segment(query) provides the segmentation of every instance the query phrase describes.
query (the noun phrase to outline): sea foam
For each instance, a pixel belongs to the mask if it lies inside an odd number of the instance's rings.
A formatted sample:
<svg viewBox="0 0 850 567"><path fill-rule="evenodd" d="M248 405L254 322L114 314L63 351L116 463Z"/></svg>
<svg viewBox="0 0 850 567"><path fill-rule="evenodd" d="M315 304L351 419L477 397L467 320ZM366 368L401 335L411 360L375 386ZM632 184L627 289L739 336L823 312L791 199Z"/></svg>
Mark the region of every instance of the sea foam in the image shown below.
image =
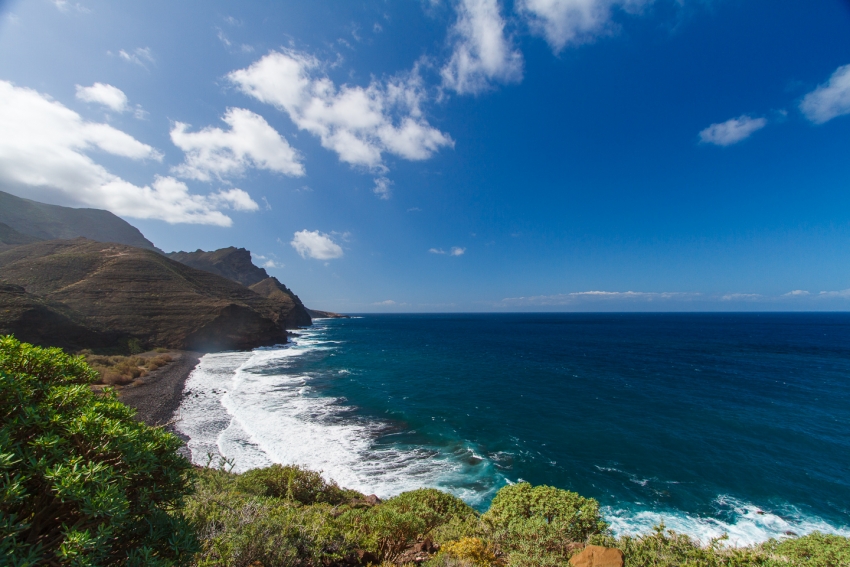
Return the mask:
<svg viewBox="0 0 850 567"><path fill-rule="evenodd" d="M766 511L753 504L722 494L713 503L716 510L715 518L690 515L675 510L661 511L619 509L612 507L603 507L603 513L615 535L639 535L651 532L655 526L663 524L666 529L686 534L704 544L725 535L729 537L722 543L733 548L761 543L772 538L781 539L793 536L802 536L816 531L850 537L850 528L833 526L822 519L802 513L798 508L789 505L773 511Z"/></svg>
<svg viewBox="0 0 850 567"><path fill-rule="evenodd" d="M301 465L317 471L343 486L385 497L424 486L444 487L471 502L487 496L479 490L464 487L457 477L464 476L462 457L427 447L401 447L374 441L389 432L389 424L373 419L360 418L343 399L316 395L311 384L316 376L298 371L297 358L334 349L334 341L325 340L325 326L318 319L313 328L301 332L290 345L256 350L250 353L235 352L206 355L187 381L176 428L189 439L188 445L193 463L202 464L224 457L233 462L235 471L239 472L276 463ZM337 376L346 372L331 371Z"/></svg>

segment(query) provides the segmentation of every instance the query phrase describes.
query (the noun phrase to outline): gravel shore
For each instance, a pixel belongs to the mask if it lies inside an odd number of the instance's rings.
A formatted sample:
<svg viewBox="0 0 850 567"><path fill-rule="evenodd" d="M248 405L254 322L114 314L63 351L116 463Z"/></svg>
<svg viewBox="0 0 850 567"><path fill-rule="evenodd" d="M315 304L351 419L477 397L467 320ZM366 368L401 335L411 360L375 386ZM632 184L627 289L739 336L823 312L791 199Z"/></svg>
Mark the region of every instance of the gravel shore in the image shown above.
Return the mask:
<svg viewBox="0 0 850 567"><path fill-rule="evenodd" d="M202 353L185 351L173 351L168 354L174 358L172 362L127 386L122 387L118 391L119 398L123 403L136 409L138 419L150 425L155 426L166 424L171 420L179 407L185 382L192 371L197 365Z"/></svg>

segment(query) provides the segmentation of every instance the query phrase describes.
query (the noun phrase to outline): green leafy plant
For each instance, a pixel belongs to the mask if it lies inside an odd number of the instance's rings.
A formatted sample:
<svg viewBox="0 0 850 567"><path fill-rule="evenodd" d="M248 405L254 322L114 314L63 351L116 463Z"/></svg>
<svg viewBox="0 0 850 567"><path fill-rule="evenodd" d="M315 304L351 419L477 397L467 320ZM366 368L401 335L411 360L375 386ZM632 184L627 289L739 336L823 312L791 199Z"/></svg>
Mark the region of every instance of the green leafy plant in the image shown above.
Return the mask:
<svg viewBox="0 0 850 567"><path fill-rule="evenodd" d="M142 424L133 418L134 412L119 402L110 390L98 395L88 387L98 376L80 357L68 356L59 349L40 349L9 336L0 338L0 564L21 567L35 564L84 566L97 565L137 565L162 566L186 564L197 547L194 535L179 510L190 487L188 475L192 465L176 452L182 441L165 431Z"/></svg>
<svg viewBox="0 0 850 567"><path fill-rule="evenodd" d="M238 483L238 489L249 494L287 499L307 505L317 503L325 503L335 505L346 503L353 499L362 498L359 492L339 488L336 483L326 481L319 473L302 468L296 465L281 466L276 464L266 468L251 470L239 476Z"/></svg>
<svg viewBox="0 0 850 567"><path fill-rule="evenodd" d="M569 544L586 541L590 536L606 532L608 526L602 519L597 502L572 492L547 486L533 487L526 482L504 487L498 492L489 509L482 517L487 536L507 554L509 565L536 566L562 565L576 549Z"/></svg>

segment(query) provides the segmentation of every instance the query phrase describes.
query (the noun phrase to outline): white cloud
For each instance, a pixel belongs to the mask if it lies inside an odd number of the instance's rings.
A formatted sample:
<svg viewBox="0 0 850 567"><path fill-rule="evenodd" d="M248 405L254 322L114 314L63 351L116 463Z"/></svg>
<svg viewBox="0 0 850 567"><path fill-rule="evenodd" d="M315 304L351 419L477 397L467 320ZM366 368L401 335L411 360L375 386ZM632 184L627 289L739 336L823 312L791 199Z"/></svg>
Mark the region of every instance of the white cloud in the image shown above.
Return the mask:
<svg viewBox="0 0 850 567"><path fill-rule="evenodd" d="M274 261L276 260L269 259L262 264L262 267L268 269L279 269L285 267L285 265L281 263Z"/></svg>
<svg viewBox="0 0 850 567"><path fill-rule="evenodd" d="M850 298L850 289L844 289L846 290L834 291L821 291L818 295L818 297L825 298Z"/></svg>
<svg viewBox="0 0 850 567"><path fill-rule="evenodd" d="M610 32L613 8L618 7L626 11L634 11L654 0L519 0L517 9L526 19L533 32L544 36L554 51L558 54L567 44L578 44L590 42L598 36Z"/></svg>
<svg viewBox="0 0 850 567"><path fill-rule="evenodd" d="M831 76L827 83L821 85L805 96L800 104L800 109L809 120L817 124L821 124L842 115L850 114L850 65L845 65L838 68Z"/></svg>
<svg viewBox="0 0 850 567"><path fill-rule="evenodd" d="M705 143L709 143L721 146L728 146L739 142L747 138L755 132L766 126L767 122L766 118L753 118L743 114L742 116L725 121L727 122L713 124L699 133L701 141Z"/></svg>
<svg viewBox="0 0 850 567"><path fill-rule="evenodd" d="M119 215L140 218L160 219L170 223L195 223L229 226L233 221L218 209L225 207L238 210L251 210L250 199L243 191L236 189L207 196L190 194L185 184L170 177L157 177L151 186L137 186L111 173L91 158L86 152L97 150L135 160L161 160L162 156L157 150L106 124L88 122L60 103L31 89L17 87L7 81L0 81L0 164L0 182L11 185L46 189L78 203L107 209Z"/></svg>
<svg viewBox="0 0 850 567"><path fill-rule="evenodd" d="M464 254L467 248L456 247L452 247L448 252L441 248L430 248L427 252L434 254L456 256L460 256Z"/></svg>
<svg viewBox="0 0 850 567"><path fill-rule="evenodd" d="M248 193L241 189L233 188L226 191L223 189L209 197L210 202L219 207L228 208L239 211L255 211L259 210L259 205L252 199Z"/></svg>
<svg viewBox="0 0 850 567"><path fill-rule="evenodd" d="M783 297L802 297L809 296L810 294L811 293L805 290L793 290L793 291L783 294Z"/></svg>
<svg viewBox="0 0 850 567"><path fill-rule="evenodd" d="M526 305L530 306L539 305L567 305L589 301L607 301L626 300L651 302L661 300L677 299L682 300L693 299L701 295L697 293L675 292L635 292L631 291L621 292L614 292L594 290L590 291L576 292L561 294L506 298L501 303L505 305L517 306Z"/></svg>
<svg viewBox="0 0 850 567"><path fill-rule="evenodd" d="M189 125L177 122L171 130L171 138L174 144L186 153L185 162L171 169L178 176L209 182L214 177L221 179L230 176L242 174L248 166L298 177L306 174L297 153L279 133L266 122L264 118L246 109L229 108L222 120L231 127L229 131L211 127L195 132L188 132Z"/></svg>
<svg viewBox="0 0 850 567"><path fill-rule="evenodd" d="M390 306L396 305L396 302L393 300L384 300L386 301L377 302L373 303L373 305L377 305Z"/></svg>
<svg viewBox="0 0 850 567"><path fill-rule="evenodd" d="M732 293L723 295L720 299L723 301L740 301L742 300L747 301L758 300L763 298L762 294L748 293Z"/></svg>
<svg viewBox="0 0 850 567"><path fill-rule="evenodd" d="M91 11L84 6L78 3L72 4L67 0L53 0L53 4L57 7L56 8L62 12L67 12L72 8L76 11L82 13L88 13Z"/></svg>
<svg viewBox="0 0 850 567"><path fill-rule="evenodd" d="M111 85L98 82L89 87L84 87L80 85L76 85L76 98L84 102L100 104L116 112L122 113L128 110L128 99L124 92L117 88Z"/></svg>
<svg viewBox="0 0 850 567"><path fill-rule="evenodd" d="M326 260L338 258L343 256L343 251L341 247L333 241L330 235L316 231L311 231L304 230L294 233L294 237L290 244L303 258L309 257L321 260Z"/></svg>
<svg viewBox="0 0 850 567"><path fill-rule="evenodd" d="M384 151L409 160L424 160L444 146L454 146L449 136L430 126L423 116L420 106L424 98L424 90L417 72L394 78L384 83L373 81L367 88L345 85L337 88L331 80L320 73L321 66L317 58L292 50L270 53L247 68L232 72L227 77L245 93L286 112L297 127L319 137L324 147L337 153L342 161L382 172L386 170L382 160Z"/></svg>
<svg viewBox="0 0 850 567"><path fill-rule="evenodd" d="M489 88L492 82L511 83L522 81L523 61L521 53L515 48L505 34L505 22L500 13L500 7L497 0L461 0L457 7L458 19L451 32L453 51L451 58L441 71L444 86L462 94L469 93L478 93Z"/></svg>
<svg viewBox="0 0 850 567"><path fill-rule="evenodd" d="M144 48L137 48L131 52L128 52L122 49L118 54L120 58L128 62L136 64L146 69L147 69L146 63L154 63L155 61L152 51L148 46Z"/></svg>
<svg viewBox="0 0 850 567"><path fill-rule="evenodd" d="M386 200L390 198L391 192L391 186L393 182L387 178L383 176L375 179L375 185L372 191L382 199Z"/></svg>

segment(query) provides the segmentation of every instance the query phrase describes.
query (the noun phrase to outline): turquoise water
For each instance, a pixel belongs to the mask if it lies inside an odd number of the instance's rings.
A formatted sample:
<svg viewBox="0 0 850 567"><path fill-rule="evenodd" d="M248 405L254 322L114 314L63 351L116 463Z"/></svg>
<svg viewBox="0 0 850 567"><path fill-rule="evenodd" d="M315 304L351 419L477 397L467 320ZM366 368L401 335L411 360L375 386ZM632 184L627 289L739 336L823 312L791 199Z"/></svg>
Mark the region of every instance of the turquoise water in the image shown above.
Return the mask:
<svg viewBox="0 0 850 567"><path fill-rule="evenodd" d="M639 533L660 522L703 539L729 532L733 542L748 543L786 534L816 530L850 533L850 314L478 314L470 315L366 315L354 319L320 320L288 347L207 356L186 387L191 391L181 410L195 460L210 450L229 456L243 469L275 462L295 462L321 470L344 485L385 496L422 485L448 489L483 510L499 487L522 480L569 489L599 499L616 533Z"/></svg>

